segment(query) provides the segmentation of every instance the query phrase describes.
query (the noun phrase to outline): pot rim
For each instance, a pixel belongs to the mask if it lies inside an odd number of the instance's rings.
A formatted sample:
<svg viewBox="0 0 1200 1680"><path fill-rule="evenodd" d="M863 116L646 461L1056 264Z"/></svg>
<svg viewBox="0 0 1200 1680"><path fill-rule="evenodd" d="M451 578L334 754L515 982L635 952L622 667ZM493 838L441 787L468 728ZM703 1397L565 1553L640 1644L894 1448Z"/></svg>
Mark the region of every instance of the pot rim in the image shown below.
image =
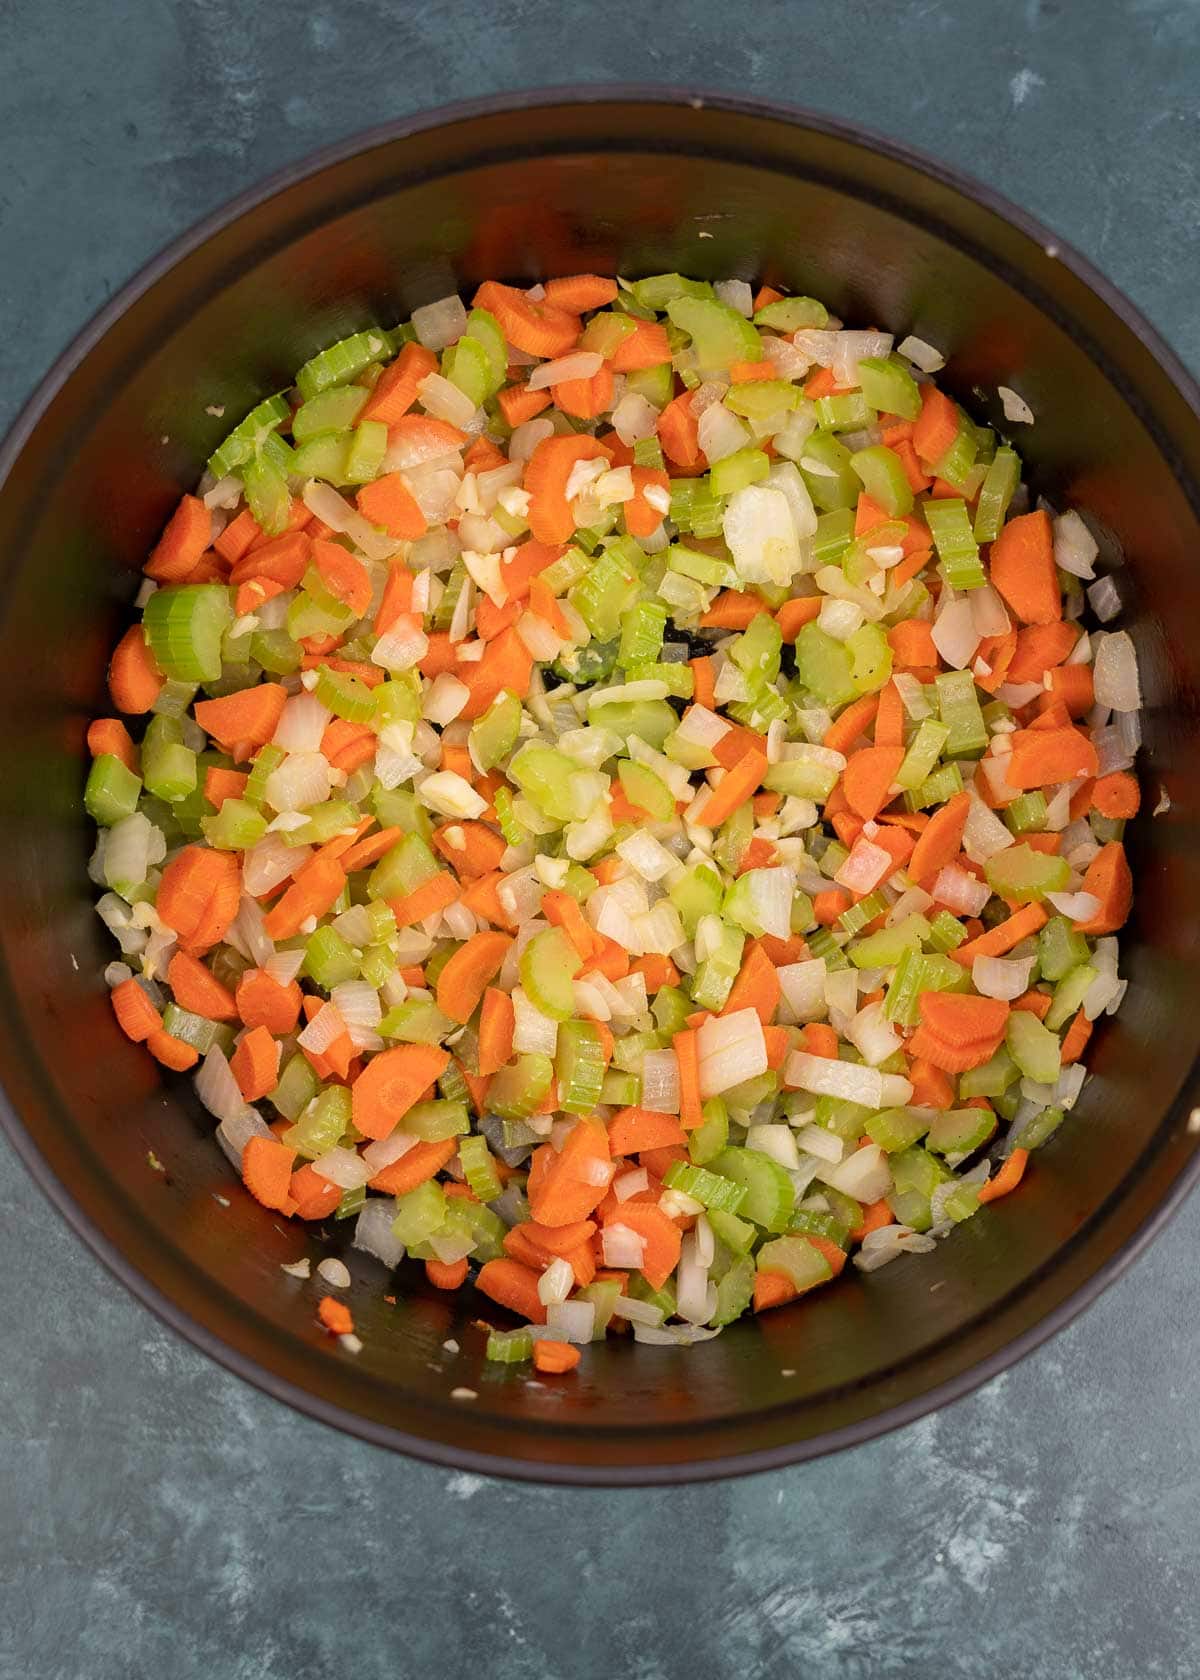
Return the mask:
<svg viewBox="0 0 1200 1680"><path fill-rule="evenodd" d="M1162 1231L1200 1178L1200 1151L1195 1152L1136 1230L1068 1296L995 1351L939 1384L850 1425L770 1448L659 1465L536 1462L417 1436L329 1402L240 1352L160 1290L84 1212L39 1151L8 1096L0 1088L0 1125L47 1200L108 1270L165 1324L235 1375L299 1412L363 1440L445 1468L544 1484L591 1486L681 1485L780 1469L875 1439L964 1397L1039 1347L1095 1301ZM0 492L30 436L64 385L117 321L169 271L229 225L285 190L364 153L423 132L478 118L566 105L626 104L664 108L707 107L809 131L878 153L977 203L1036 242L1097 296L1137 338L1200 424L1200 385L1160 334L1125 294L1074 247L1021 207L983 182L907 143L805 107L704 89L641 83L600 83L581 86L550 85L443 104L325 145L274 171L198 220L146 261L83 326L23 402L0 445ZM1194 1068L1173 1108L1187 1108L1196 1076ZM1157 1150L1151 1145L1133 1171L1143 1173Z"/></svg>

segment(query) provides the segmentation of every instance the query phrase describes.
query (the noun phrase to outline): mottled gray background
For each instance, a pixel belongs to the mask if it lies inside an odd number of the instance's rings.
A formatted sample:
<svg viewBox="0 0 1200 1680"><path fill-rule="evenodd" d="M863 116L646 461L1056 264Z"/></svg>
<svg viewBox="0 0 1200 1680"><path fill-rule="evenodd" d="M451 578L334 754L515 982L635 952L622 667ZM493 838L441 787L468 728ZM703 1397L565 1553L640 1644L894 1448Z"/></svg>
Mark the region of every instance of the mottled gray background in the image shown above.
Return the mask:
<svg viewBox="0 0 1200 1680"><path fill-rule="evenodd" d="M1021 1674L1031 1680L1185 1680L1200 1670L1196 1556L1200 1453L1200 1336L1192 1303L1200 1243L1195 1205L1085 1319L1008 1375L953 1409L870 1446L806 1468L719 1486L653 1493L545 1491L445 1473L391 1457L290 1414L165 1333L74 1243L5 1150L0 1157L0 1677L4 1680L308 1680L309 1676L449 1680L480 1671L501 1680L811 1677L828 1680ZM1109 272L1199 370L1200 6L1196 0L865 0L591 6L500 0L441 5L355 0L304 10L212 0L1 0L0 22L0 423L85 319L162 242L268 170L354 130L440 101L551 81L679 80L808 103L911 141L975 173L1040 215Z"/></svg>

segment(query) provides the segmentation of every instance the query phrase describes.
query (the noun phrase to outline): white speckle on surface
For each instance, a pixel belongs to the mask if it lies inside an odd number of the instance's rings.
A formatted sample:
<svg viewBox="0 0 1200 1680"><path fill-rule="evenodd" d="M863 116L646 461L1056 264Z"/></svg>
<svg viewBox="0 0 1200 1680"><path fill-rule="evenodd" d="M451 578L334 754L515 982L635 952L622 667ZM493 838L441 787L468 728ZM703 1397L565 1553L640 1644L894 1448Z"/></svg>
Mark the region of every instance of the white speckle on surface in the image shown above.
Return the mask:
<svg viewBox="0 0 1200 1680"><path fill-rule="evenodd" d="M218 1193L213 1193L213 1199L222 1207L227 1208L231 1205L229 1199Z"/></svg>
<svg viewBox="0 0 1200 1680"><path fill-rule="evenodd" d="M1019 108L1024 104L1034 90L1045 85L1045 79L1036 72L1027 67L1023 67L1010 79L1009 86L1011 100L1014 107Z"/></svg>
<svg viewBox="0 0 1200 1680"><path fill-rule="evenodd" d="M1171 808L1171 801L1165 787L1160 786L1158 800L1152 812L1152 816L1157 816L1167 813Z"/></svg>
<svg viewBox="0 0 1200 1680"><path fill-rule="evenodd" d="M464 1501L472 1498L484 1488L485 1484L484 1478L466 1473L456 1473L450 1477L446 1485L446 1491L453 1498Z"/></svg>
<svg viewBox="0 0 1200 1680"><path fill-rule="evenodd" d="M711 231L701 229L698 233L698 237L702 239L711 239L715 237Z"/></svg>
<svg viewBox="0 0 1200 1680"><path fill-rule="evenodd" d="M788 1378L794 1377L796 1373L795 1369L791 1368L785 1368L780 1371L781 1377Z"/></svg>
<svg viewBox="0 0 1200 1680"><path fill-rule="evenodd" d="M448 1339L443 1342L443 1349L452 1354L457 1354L460 1350L460 1345L455 1339Z"/></svg>
<svg viewBox="0 0 1200 1680"><path fill-rule="evenodd" d="M79 970L79 964L77 959L73 953L70 953L70 960L73 968L77 973Z"/></svg>
<svg viewBox="0 0 1200 1680"><path fill-rule="evenodd" d="M351 1285L351 1276L345 1263L335 1257L327 1257L319 1263L317 1269L318 1275L331 1286L336 1288L345 1289Z"/></svg>
<svg viewBox="0 0 1200 1680"><path fill-rule="evenodd" d="M311 1263L308 1257L304 1257L294 1263L281 1265L280 1269L290 1276L300 1279L308 1279L311 1274Z"/></svg>
<svg viewBox="0 0 1200 1680"><path fill-rule="evenodd" d="M450 1398L459 1401L470 1401L478 1398L477 1392L469 1388L463 1387L455 1387L450 1394Z"/></svg>
<svg viewBox="0 0 1200 1680"><path fill-rule="evenodd" d="M360 1338L352 1332L344 1332L339 1335L339 1341L344 1349L351 1354L357 1354L362 1351L363 1344Z"/></svg>
<svg viewBox="0 0 1200 1680"><path fill-rule="evenodd" d="M220 418L224 417L225 409L223 405L207 405L204 412L211 417Z"/></svg>
<svg viewBox="0 0 1200 1680"><path fill-rule="evenodd" d="M1200 1108L1193 1108L1189 1114L1187 1122L1187 1130L1190 1135L1195 1135L1200 1134Z"/></svg>

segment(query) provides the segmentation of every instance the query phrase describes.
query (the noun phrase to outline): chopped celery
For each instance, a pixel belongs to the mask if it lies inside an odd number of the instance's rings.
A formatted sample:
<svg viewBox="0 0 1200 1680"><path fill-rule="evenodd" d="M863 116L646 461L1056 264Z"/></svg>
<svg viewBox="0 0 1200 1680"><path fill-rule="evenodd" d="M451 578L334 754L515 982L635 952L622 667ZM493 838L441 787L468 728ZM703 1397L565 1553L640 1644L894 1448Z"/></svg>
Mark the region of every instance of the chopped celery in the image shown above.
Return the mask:
<svg viewBox="0 0 1200 1680"><path fill-rule="evenodd" d="M1015 834L1044 830L1047 814L1047 802L1041 789L1019 795L1009 803L1002 814L1006 826Z"/></svg>
<svg viewBox="0 0 1200 1680"><path fill-rule="evenodd" d="M779 1232L786 1229L794 1207L795 1191L789 1174L776 1160L760 1151L738 1147L728 1147L710 1163L713 1174L746 1187L746 1196L738 1211L742 1217L772 1232Z"/></svg>
<svg viewBox="0 0 1200 1680"><path fill-rule="evenodd" d="M715 944L709 955L699 962L690 982L692 998L698 1008L718 1011L723 1008L740 968L746 935L738 929L719 923L719 930L715 935Z"/></svg>
<svg viewBox="0 0 1200 1680"><path fill-rule="evenodd" d="M1043 901L1048 892L1058 892L1066 889L1070 876L1070 868L1065 858L1036 851L1025 842L1005 848L989 859L985 865L985 875L989 885L1000 897L1020 903Z"/></svg>
<svg viewBox="0 0 1200 1680"><path fill-rule="evenodd" d="M726 408L742 417L769 422L800 405L805 400L797 387L783 380L753 380L733 386L726 392L723 403Z"/></svg>
<svg viewBox="0 0 1200 1680"><path fill-rule="evenodd" d="M815 621L802 626L795 639L795 665L797 679L819 704L833 710L858 697L859 690L854 678L851 659L845 645L827 634Z"/></svg>
<svg viewBox="0 0 1200 1680"><path fill-rule="evenodd" d="M314 983L327 992L335 986L356 978L359 972L360 956L333 926L320 926L309 936L305 949L303 971Z"/></svg>
<svg viewBox="0 0 1200 1680"><path fill-rule="evenodd" d="M888 1154L909 1148L918 1142L930 1130L930 1119L927 1111L918 1109L894 1108L871 1115L865 1123L865 1134Z"/></svg>
<svg viewBox="0 0 1200 1680"><path fill-rule="evenodd" d="M688 1154L693 1163L698 1166L707 1165L727 1148L729 1130L726 1104L717 1097L705 1102L702 1107L702 1123L690 1133L688 1140Z"/></svg>
<svg viewBox="0 0 1200 1680"><path fill-rule="evenodd" d="M535 1112L548 1093L553 1075L553 1065L549 1057L528 1052L519 1056L493 1076L488 1088L488 1108L506 1119L521 1120Z"/></svg>
<svg viewBox="0 0 1200 1680"><path fill-rule="evenodd" d="M925 504L924 514L932 534L946 582L950 587L960 590L971 590L983 586L987 582L965 504L961 499L931 499Z"/></svg>
<svg viewBox="0 0 1200 1680"><path fill-rule="evenodd" d="M371 328L348 337L321 351L302 366L296 375L296 384L306 404L322 391L351 382L371 363L389 352L391 348L391 337L379 328Z"/></svg>
<svg viewBox="0 0 1200 1680"><path fill-rule="evenodd" d="M972 674L968 671L940 672L934 679L940 718L949 731L942 751L949 756L969 756L983 750L989 742Z"/></svg>
<svg viewBox="0 0 1200 1680"><path fill-rule="evenodd" d="M825 1213L813 1208L799 1207L792 1213L789 1234L799 1234L814 1235L835 1243L844 1250L850 1245L850 1227L829 1213Z"/></svg>
<svg viewBox="0 0 1200 1680"><path fill-rule="evenodd" d="M830 432L847 431L860 431L872 423L874 416L868 403L860 390L818 398L815 403L816 416L819 427Z"/></svg>
<svg viewBox="0 0 1200 1680"><path fill-rule="evenodd" d="M832 1268L829 1262L815 1245L802 1236L784 1236L765 1243L759 1251L755 1262L758 1272L780 1272L790 1279L797 1291L801 1292L833 1277Z"/></svg>
<svg viewBox="0 0 1200 1680"><path fill-rule="evenodd" d="M709 865L701 863L692 867L674 881L668 889L668 897L678 912L688 937L693 938L701 917L720 913L723 895L723 889L719 875Z"/></svg>
<svg viewBox="0 0 1200 1680"><path fill-rule="evenodd" d="M898 357L865 357L858 360L858 378L862 393L868 404L878 412L894 414L903 420L913 421L921 414L920 387Z"/></svg>
<svg viewBox="0 0 1200 1680"><path fill-rule="evenodd" d="M447 1200L442 1186L433 1180L428 1181L396 1199L396 1216L391 1227L396 1238L408 1248L425 1241L446 1222Z"/></svg>
<svg viewBox="0 0 1200 1680"><path fill-rule="evenodd" d="M524 1363L533 1357L533 1336L530 1327L522 1326L510 1331L489 1330L485 1353L487 1361L507 1364Z"/></svg>
<svg viewBox="0 0 1200 1680"><path fill-rule="evenodd" d="M886 994L884 1012L888 1019L905 1026L915 1026L920 1018L919 1000L921 993L931 991L965 991L970 983L970 970L950 957L936 954L923 954L910 947L898 960Z"/></svg>
<svg viewBox="0 0 1200 1680"><path fill-rule="evenodd" d="M1084 963L1073 969L1059 981L1055 989L1051 1006L1044 1018L1045 1025L1055 1032L1064 1027L1082 1005L1085 996L1100 972L1090 964Z"/></svg>
<svg viewBox="0 0 1200 1680"><path fill-rule="evenodd" d="M454 1028L454 1023L438 1009L431 997L410 997L390 1009L382 1018L377 1029L382 1038L412 1043L440 1043Z"/></svg>
<svg viewBox="0 0 1200 1680"><path fill-rule="evenodd" d="M1039 1083L1053 1085L1058 1079L1061 1069L1061 1053L1058 1037L1031 1013L1022 1009L1010 1012L1006 1026L1005 1039L1010 1055L1024 1076Z"/></svg>
<svg viewBox="0 0 1200 1680"><path fill-rule="evenodd" d="M632 663L656 660L662 647L667 617L667 608L660 602L644 600L638 602L624 618L619 638L618 663L627 669Z"/></svg>
<svg viewBox="0 0 1200 1680"><path fill-rule="evenodd" d="M906 790L919 787L933 771L950 734L948 725L927 717L921 721L911 741L896 777L898 785Z"/></svg>
<svg viewBox="0 0 1200 1680"><path fill-rule="evenodd" d="M1088 961L1090 953L1086 939L1076 931L1069 920L1062 916L1052 916L1038 933L1038 962L1042 977L1052 982L1060 981L1074 968Z"/></svg>
<svg viewBox="0 0 1200 1680"><path fill-rule="evenodd" d="M746 1183L724 1177L702 1166L674 1160L668 1167L663 1180L664 1184L702 1203L708 1209L717 1209L728 1214L737 1214L749 1193Z"/></svg>
<svg viewBox="0 0 1200 1680"><path fill-rule="evenodd" d="M555 1062L555 1072L558 1090L558 1107L566 1113L589 1114L600 1100L606 1066L606 1058L599 1028L592 1022L571 1020L563 1023L558 1032Z"/></svg>
<svg viewBox="0 0 1200 1680"><path fill-rule="evenodd" d="M609 702L589 708L589 722L594 727L612 729L625 740L635 735L659 751L666 738L676 727L679 721L676 713L667 700L646 700L642 701Z"/></svg>
<svg viewBox="0 0 1200 1680"><path fill-rule="evenodd" d="M369 897L391 899L407 895L439 873L440 865L427 843L418 834L408 834L385 854L374 867L368 882Z"/></svg>
<svg viewBox="0 0 1200 1680"><path fill-rule="evenodd" d="M989 1108L966 1107L949 1109L936 1114L929 1128L926 1148L945 1156L959 1156L968 1154L983 1144L992 1136L996 1125L994 1113Z"/></svg>
<svg viewBox="0 0 1200 1680"><path fill-rule="evenodd" d="M921 1232L927 1231L932 1223L930 1199L937 1185L950 1179L952 1175L939 1159L917 1144L889 1157L894 1187L885 1197L897 1222L904 1223Z"/></svg>
<svg viewBox="0 0 1200 1680"><path fill-rule="evenodd" d="M997 450L985 477L978 497L973 534L977 542L992 542L999 536L1007 510L1020 478L1020 461L1015 451L1006 445L1001 445Z"/></svg>
<svg viewBox="0 0 1200 1680"><path fill-rule="evenodd" d="M805 442L798 466L814 504L822 512L854 508L861 488L861 481L851 467L851 453L831 432L815 432Z"/></svg>
<svg viewBox="0 0 1200 1680"><path fill-rule="evenodd" d="M219 447L209 458L206 468L216 481L224 478L248 461L260 450L265 439L285 420L291 416L291 408L285 393L277 393L259 403L243 421L230 433Z"/></svg>
<svg viewBox="0 0 1200 1680"><path fill-rule="evenodd" d="M959 1099L965 1102L975 1097L993 1098L1002 1095L1020 1076L1020 1072L1009 1054L1005 1045L1001 1045L988 1061L959 1075L958 1086Z"/></svg>
<svg viewBox="0 0 1200 1680"><path fill-rule="evenodd" d="M242 466L241 475L249 509L257 523L268 535L279 535L286 529L291 507L291 497L286 476L283 470L265 457L256 457Z"/></svg>
<svg viewBox="0 0 1200 1680"><path fill-rule="evenodd" d="M361 386L344 386L325 391L315 396L298 409L292 419L292 436L297 445L324 434L346 431L353 427L362 408L368 400L369 392Z"/></svg>
<svg viewBox="0 0 1200 1680"><path fill-rule="evenodd" d="M147 601L143 610L143 629L152 655L165 675L184 681L209 682L220 678L222 667L222 640L233 618L229 589L222 585L198 584L159 589Z"/></svg>
<svg viewBox="0 0 1200 1680"><path fill-rule="evenodd" d="M891 676L893 661L892 652L885 633L877 623L864 623L850 635L842 645L850 659L851 678L859 695L874 692L885 686ZM812 624L805 629L817 628Z"/></svg>
<svg viewBox="0 0 1200 1680"><path fill-rule="evenodd" d="M260 811L241 798L226 798L215 815L201 818L201 827L209 845L219 850L243 851L257 844L267 833L267 820Z"/></svg>
<svg viewBox="0 0 1200 1680"><path fill-rule="evenodd" d="M904 793L904 802L907 810L916 811L944 803L963 790L962 774L957 763L944 764L918 787Z"/></svg>
<svg viewBox="0 0 1200 1680"><path fill-rule="evenodd" d="M373 691L357 676L331 670L328 666L323 665L318 668L317 683L313 691L318 699L337 716L352 722L369 722L375 715L375 701Z"/></svg>
<svg viewBox="0 0 1200 1680"><path fill-rule="evenodd" d="M426 1141L443 1141L449 1138L462 1136L469 1132L470 1122L466 1102L455 1100L432 1099L415 1104L405 1113L399 1123L400 1130Z"/></svg>
<svg viewBox="0 0 1200 1680"><path fill-rule="evenodd" d="M874 933L854 941L846 950L855 968L887 968L899 963L908 952L919 952L922 941L927 936L929 925L923 916L913 914L894 926L881 928ZM838 920L841 925L846 926L846 917L862 907L856 904ZM879 894L871 894L871 898L879 898Z"/></svg>
<svg viewBox="0 0 1200 1680"><path fill-rule="evenodd" d="M163 1028L171 1036L190 1045L204 1056L215 1044L228 1055L232 1049L234 1036L232 1028L182 1008L172 1001L166 1005L163 1011Z"/></svg>
<svg viewBox="0 0 1200 1680"><path fill-rule="evenodd" d="M700 368L714 372L728 369L735 362L761 360L761 342L755 327L734 309L712 297L684 296L673 297L666 305L666 313L673 324L689 335Z"/></svg>
<svg viewBox="0 0 1200 1680"><path fill-rule="evenodd" d="M820 515L813 540L815 566L840 565L847 549L854 539L855 514L853 508L847 506L838 508Z"/></svg>
<svg viewBox="0 0 1200 1680"><path fill-rule="evenodd" d="M851 456L850 465L861 481L866 492L892 518L904 516L912 511L914 500L913 492L908 482L903 463L893 450L879 443L857 451Z"/></svg>
<svg viewBox="0 0 1200 1680"><path fill-rule="evenodd" d="M101 754L93 761L85 787L84 802L89 815L101 826L108 827L136 812L143 781L113 754Z"/></svg>
<svg viewBox="0 0 1200 1680"><path fill-rule="evenodd" d="M1033 1150L1045 1143L1057 1130L1064 1118L1064 1110L1059 1107L1048 1107L1034 1113L1017 1128L1011 1138L1011 1147Z"/></svg>
<svg viewBox="0 0 1200 1680"><path fill-rule="evenodd" d="M716 1287L716 1307L710 1322L715 1326L721 1326L736 1321L748 1308L753 1298L755 1274L754 1261L747 1255L739 1256L719 1280Z"/></svg>
<svg viewBox="0 0 1200 1680"><path fill-rule="evenodd" d="M674 300L685 297L707 299L716 299L711 283L686 278L676 273L666 273L644 278L632 283L628 291L639 306L653 312L662 312Z"/></svg>
<svg viewBox="0 0 1200 1680"><path fill-rule="evenodd" d="M734 495L738 490L767 479L770 469L770 459L764 452L754 448L747 447L733 453L714 463L709 474L711 489L715 495L726 497Z"/></svg>
<svg viewBox="0 0 1200 1680"><path fill-rule="evenodd" d="M875 891L868 894L850 906L838 918L838 926L845 932L852 935L857 934L872 921L886 912L889 907L889 901L882 892ZM893 930L879 930L887 933ZM908 942L902 941L906 947Z"/></svg>
<svg viewBox="0 0 1200 1680"><path fill-rule="evenodd" d="M318 1081L316 1074L302 1052L297 1051L283 1067L278 1084L267 1100L273 1105L282 1118L295 1122L317 1093Z"/></svg>
<svg viewBox="0 0 1200 1680"><path fill-rule="evenodd" d="M765 326L777 332L789 335L801 329L823 329L829 320L827 308L818 300L805 296L790 296L774 300L756 311L753 318L756 325Z"/></svg>
<svg viewBox="0 0 1200 1680"><path fill-rule="evenodd" d="M311 1160L319 1157L337 1145L351 1123L351 1101L348 1089L342 1086L329 1086L324 1088L307 1104L283 1137L287 1147Z"/></svg>

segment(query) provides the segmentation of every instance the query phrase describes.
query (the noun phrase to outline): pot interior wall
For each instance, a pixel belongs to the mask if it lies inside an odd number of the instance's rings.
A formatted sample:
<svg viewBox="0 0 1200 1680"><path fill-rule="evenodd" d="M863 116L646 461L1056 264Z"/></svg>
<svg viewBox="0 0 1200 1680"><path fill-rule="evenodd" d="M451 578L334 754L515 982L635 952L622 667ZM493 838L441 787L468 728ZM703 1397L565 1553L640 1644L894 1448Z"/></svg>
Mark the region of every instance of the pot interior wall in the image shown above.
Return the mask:
<svg viewBox="0 0 1200 1680"><path fill-rule="evenodd" d="M1127 1242L1185 1169L1194 1145L1182 1124L1198 1035L1192 985L1200 904L1196 843L1197 420L1133 331L1040 243L920 170L832 135L732 111L612 101L480 116L378 145L294 184L197 245L112 324L49 402L0 496L0 559L4 575L0 701L9 724L0 842L9 889L0 935L0 1072L27 1139L82 1212L94 1242L132 1264L161 1308L190 1315L189 1332L222 1358L254 1360L252 1376L318 1412L345 1407L350 1426L434 1455L498 1454L523 1473L697 1473L740 1454L799 1453L819 1435L864 1423L986 1363L1061 1304ZM484 1301L439 1296L406 1270L391 1286L372 1260L354 1256L352 1304L365 1347L356 1360L330 1344L313 1323L314 1289L282 1274L280 1264L322 1250L313 1233L264 1213L235 1186L187 1081L167 1079L115 1030L99 974L114 952L91 911L81 757L87 719L105 708L104 667L150 541L228 427L324 343L494 275L527 281L586 268L629 275L671 269L702 276L760 278L821 297L850 323L917 333L949 352L948 387L979 416L1000 421L996 384L1017 386L1038 417L1016 437L1040 489L1091 512L1104 529L1107 560L1130 557L1126 595L1144 669L1149 805L1165 786L1172 809L1133 832L1140 896L1124 962L1131 983L1121 1014L1094 1038L1094 1079L1019 1196L979 1215L927 1256L841 1283L690 1353L624 1345L596 1347L570 1386L541 1386L484 1365L472 1320ZM476 1401L450 1403L453 1386L475 1389Z"/></svg>

